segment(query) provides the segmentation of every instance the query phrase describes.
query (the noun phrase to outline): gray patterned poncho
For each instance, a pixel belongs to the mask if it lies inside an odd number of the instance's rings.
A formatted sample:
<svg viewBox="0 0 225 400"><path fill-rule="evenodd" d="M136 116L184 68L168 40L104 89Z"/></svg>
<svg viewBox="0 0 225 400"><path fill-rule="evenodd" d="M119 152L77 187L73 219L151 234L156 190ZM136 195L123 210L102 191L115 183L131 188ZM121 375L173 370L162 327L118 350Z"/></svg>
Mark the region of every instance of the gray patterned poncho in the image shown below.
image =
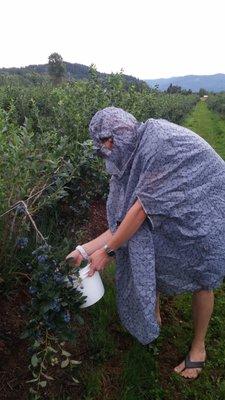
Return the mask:
<svg viewBox="0 0 225 400"><path fill-rule="evenodd" d="M142 344L148 344L159 336L159 327L155 318L156 290L166 294L174 294L219 288L225 275L225 163L206 141L190 130L163 119L155 119L151 118L144 123L138 123L132 115L118 108L109 107L97 112L91 120L89 130L99 154L105 158L107 172L111 173L110 188L107 203L107 217L110 230L113 234L132 205L139 199L147 215L146 219L136 233L116 251L116 285L118 311L122 323L132 335L136 337ZM102 146L100 138L113 137L113 147L110 151Z"/></svg>

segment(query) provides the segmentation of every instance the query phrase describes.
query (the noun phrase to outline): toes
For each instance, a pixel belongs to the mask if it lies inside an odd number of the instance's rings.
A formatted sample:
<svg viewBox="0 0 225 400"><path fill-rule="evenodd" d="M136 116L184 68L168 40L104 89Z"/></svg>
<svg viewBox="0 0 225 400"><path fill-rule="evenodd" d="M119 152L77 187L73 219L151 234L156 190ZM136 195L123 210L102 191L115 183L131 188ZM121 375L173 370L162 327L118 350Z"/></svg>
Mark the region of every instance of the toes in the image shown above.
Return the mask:
<svg viewBox="0 0 225 400"><path fill-rule="evenodd" d="M193 378L193 371L191 371L187 369L186 368L183 372L182 370L181 376L185 378Z"/></svg>
<svg viewBox="0 0 225 400"><path fill-rule="evenodd" d="M184 370L185 366L185 362L184 361L176 367L174 369L175 372L179 373Z"/></svg>
<svg viewBox="0 0 225 400"><path fill-rule="evenodd" d="M184 361L176 367L174 369L175 372L180 374L182 377L186 378L193 379L197 378L199 374L201 371L201 369L199 369L185 368L185 363Z"/></svg>
<svg viewBox="0 0 225 400"><path fill-rule="evenodd" d="M199 374L199 372L202 370L196 369L184 369L186 370L182 371L180 375L186 378L193 379L197 378Z"/></svg>

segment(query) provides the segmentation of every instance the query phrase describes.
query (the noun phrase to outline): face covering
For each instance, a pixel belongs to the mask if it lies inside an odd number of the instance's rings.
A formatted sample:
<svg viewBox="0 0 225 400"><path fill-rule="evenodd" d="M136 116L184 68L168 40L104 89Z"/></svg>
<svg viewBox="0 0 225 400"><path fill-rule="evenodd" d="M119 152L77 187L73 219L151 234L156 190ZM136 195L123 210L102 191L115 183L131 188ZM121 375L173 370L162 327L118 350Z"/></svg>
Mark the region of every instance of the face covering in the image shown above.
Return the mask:
<svg viewBox="0 0 225 400"><path fill-rule="evenodd" d="M120 108L112 107L108 107L97 112L92 119L89 126L89 131L94 143L96 151L96 154L104 158L107 172L112 175L120 176L136 145L137 133L137 127L140 125L137 121L134 116ZM109 149L101 143L101 139L108 138L110 137L113 139L113 145L112 149Z"/></svg>

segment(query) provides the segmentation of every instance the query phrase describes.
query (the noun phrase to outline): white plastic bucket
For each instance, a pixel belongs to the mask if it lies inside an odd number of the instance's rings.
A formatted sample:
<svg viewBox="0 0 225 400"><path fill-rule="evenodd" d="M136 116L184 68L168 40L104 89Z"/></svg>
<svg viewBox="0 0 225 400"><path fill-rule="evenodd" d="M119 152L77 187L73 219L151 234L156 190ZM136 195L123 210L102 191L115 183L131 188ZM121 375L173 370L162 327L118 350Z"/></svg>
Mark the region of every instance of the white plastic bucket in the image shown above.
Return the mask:
<svg viewBox="0 0 225 400"><path fill-rule="evenodd" d="M89 278L88 273L90 268L90 264L79 270L79 282L75 278L73 285L85 296L87 296L84 303L79 307L81 308L85 308L90 306L94 304L102 298L105 292L105 291L101 277L98 271L97 271L90 277Z"/></svg>

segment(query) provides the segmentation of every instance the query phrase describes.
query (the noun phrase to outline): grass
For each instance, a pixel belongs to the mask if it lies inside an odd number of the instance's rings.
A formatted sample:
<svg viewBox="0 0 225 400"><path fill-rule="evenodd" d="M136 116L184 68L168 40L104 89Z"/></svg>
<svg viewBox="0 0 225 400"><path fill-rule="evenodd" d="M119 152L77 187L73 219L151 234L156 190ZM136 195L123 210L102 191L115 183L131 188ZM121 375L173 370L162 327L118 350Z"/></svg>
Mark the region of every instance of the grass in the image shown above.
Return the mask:
<svg viewBox="0 0 225 400"><path fill-rule="evenodd" d="M183 124L185 126L193 130L204 138L217 152L225 160L225 120L221 118L218 114L208 109L206 102L200 101L197 105L193 112L187 117Z"/></svg>
<svg viewBox="0 0 225 400"><path fill-rule="evenodd" d="M163 391L158 382L158 374L155 356L158 347L143 346L126 332L120 323L117 313L115 287L114 282L115 266L111 265L104 271L103 276L104 284L106 291L104 296L101 301L87 311L91 317L92 323L88 346L91 354L91 360L83 366L83 376L79 377L85 381L85 391L84 400L94 400L101 399L142 400L149 399L149 395L156 400L161 400Z"/></svg>
<svg viewBox="0 0 225 400"><path fill-rule="evenodd" d="M104 296L96 305L85 311L91 322L90 334L88 338L89 358L81 368L81 375L79 379L84 384L84 394L81 400L225 400L225 332L224 328L225 316L225 285L215 291L215 305L206 340L208 358L206 366L197 380L193 381L186 380L173 372L174 366L178 364L187 352L191 343L193 331L192 325L191 304L192 297L190 293L174 296L161 296L161 303L162 320L163 324L159 338L150 346L143 346L134 339L121 325L117 314L115 286L114 282L115 266L111 265L102 274L106 291ZM183 124L198 133L210 143L221 156L225 158L225 122L207 108L206 102L199 102L196 107Z"/></svg>

